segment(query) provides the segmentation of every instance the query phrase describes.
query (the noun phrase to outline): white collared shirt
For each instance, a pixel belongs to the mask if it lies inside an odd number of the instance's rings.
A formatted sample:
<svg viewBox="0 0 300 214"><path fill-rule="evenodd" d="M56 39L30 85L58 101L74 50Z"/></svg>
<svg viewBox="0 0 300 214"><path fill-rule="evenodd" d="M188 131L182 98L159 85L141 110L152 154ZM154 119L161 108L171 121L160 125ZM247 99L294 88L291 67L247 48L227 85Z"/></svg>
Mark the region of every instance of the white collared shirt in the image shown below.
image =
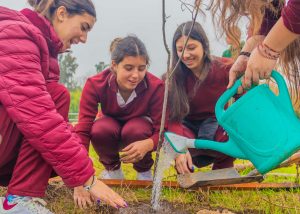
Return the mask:
<svg viewBox="0 0 300 214"><path fill-rule="evenodd" d="M133 101L137 96L136 92L134 91L136 90L133 90L130 96L126 102L125 101L121 94L120 93L118 89L117 95L116 93L118 105L122 108L124 107Z"/></svg>

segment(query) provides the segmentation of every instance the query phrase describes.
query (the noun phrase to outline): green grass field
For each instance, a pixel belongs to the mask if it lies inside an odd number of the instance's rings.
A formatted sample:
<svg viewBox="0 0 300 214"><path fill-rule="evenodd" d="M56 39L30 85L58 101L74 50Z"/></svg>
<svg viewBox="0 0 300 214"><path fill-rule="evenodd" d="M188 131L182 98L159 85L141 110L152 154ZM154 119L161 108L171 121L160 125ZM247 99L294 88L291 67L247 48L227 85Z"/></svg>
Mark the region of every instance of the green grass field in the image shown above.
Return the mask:
<svg viewBox="0 0 300 214"><path fill-rule="evenodd" d="M213 210L217 213L227 213L223 210L229 210L235 213L300 213L300 189L296 189L288 191L282 190L274 190L270 189L264 190L242 191L233 191L225 190L221 191L203 190L186 190L179 188L163 188L162 195L162 200L171 203L175 209L184 210L190 213L196 213L200 210L204 209L209 210ZM82 211L75 207L72 198L72 191L60 184L50 186L47 192L46 200L51 211L59 214L72 213L113 213L113 210L104 205L97 207L93 207L87 210ZM114 188L123 196L130 206L137 206L141 203L150 204L151 196L151 189L147 188L135 189L126 187ZM124 164L122 166L126 179L136 179L136 173L132 168L132 164ZM268 176L264 182L295 182L295 177L286 177ZM99 162L98 158L92 148L90 154L93 161L98 176L104 168ZM296 165L272 171L274 173L296 174ZM176 172L172 166L165 173L165 180L176 180ZM234 163L239 164L248 163L242 160L238 160ZM5 188L0 189L0 195L5 194ZM206 171L211 169L208 166L200 170ZM251 169L246 169L240 173L245 174Z"/></svg>

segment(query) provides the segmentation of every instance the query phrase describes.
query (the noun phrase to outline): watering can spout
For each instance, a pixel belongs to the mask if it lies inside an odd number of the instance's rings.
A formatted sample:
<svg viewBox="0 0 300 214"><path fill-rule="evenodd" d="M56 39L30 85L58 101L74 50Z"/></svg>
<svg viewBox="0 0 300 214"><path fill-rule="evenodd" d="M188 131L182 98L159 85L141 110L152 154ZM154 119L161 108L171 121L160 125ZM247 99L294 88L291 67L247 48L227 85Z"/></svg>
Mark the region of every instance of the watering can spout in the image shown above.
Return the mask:
<svg viewBox="0 0 300 214"><path fill-rule="evenodd" d="M171 145L175 152L181 154L185 154L188 150L188 148L195 148L195 139L190 139L176 134L171 132L165 132L164 134L165 138L170 145Z"/></svg>
<svg viewBox="0 0 300 214"><path fill-rule="evenodd" d="M230 139L226 142L218 142L209 140L197 139L196 138L194 145L195 143L195 148L200 149L208 149L217 151L225 154L235 158L243 159L247 159L247 157L245 155L234 142Z"/></svg>
<svg viewBox="0 0 300 214"><path fill-rule="evenodd" d="M189 147L190 148L205 149L209 149L217 151L228 155L237 158L246 159L246 158L243 152L238 148L234 142L230 140L226 142L217 142L208 140L196 139L191 139L175 134L171 132L166 132L165 135L166 140L167 140L175 151L175 152L180 153L186 153Z"/></svg>

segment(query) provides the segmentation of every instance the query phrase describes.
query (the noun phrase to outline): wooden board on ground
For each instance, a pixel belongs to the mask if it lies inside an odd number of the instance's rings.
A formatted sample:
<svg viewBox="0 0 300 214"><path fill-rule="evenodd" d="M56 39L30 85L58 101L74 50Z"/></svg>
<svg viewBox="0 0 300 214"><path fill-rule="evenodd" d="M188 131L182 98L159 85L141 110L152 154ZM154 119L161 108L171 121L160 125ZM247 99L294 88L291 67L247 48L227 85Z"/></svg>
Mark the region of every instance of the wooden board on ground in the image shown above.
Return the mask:
<svg viewBox="0 0 300 214"><path fill-rule="evenodd" d="M262 175L254 176L240 176L236 169L232 168L225 168L227 169L211 170L213 171L203 172L199 172L187 174L181 174L177 176L177 178L179 185L183 188L194 188L206 186L213 186L220 185L237 184L244 183L259 182L263 181L263 177Z"/></svg>
<svg viewBox="0 0 300 214"><path fill-rule="evenodd" d="M222 190L258 190L269 189L278 190L282 189L289 190L297 188L300 188L300 185L295 183L242 183L238 184L219 185L215 186L204 186L196 188L202 191L203 190L207 190L209 189L210 191L215 190L219 191ZM104 183L111 187L128 188L138 188L151 189L153 184L152 181L148 181L128 180L119 180L110 179L106 180L102 180ZM162 187L173 188L180 188L180 187L177 181L166 181L162 182ZM50 185L53 185L58 186L56 185L62 186L64 185L61 178L59 177L55 177L57 178L51 178L49 182Z"/></svg>

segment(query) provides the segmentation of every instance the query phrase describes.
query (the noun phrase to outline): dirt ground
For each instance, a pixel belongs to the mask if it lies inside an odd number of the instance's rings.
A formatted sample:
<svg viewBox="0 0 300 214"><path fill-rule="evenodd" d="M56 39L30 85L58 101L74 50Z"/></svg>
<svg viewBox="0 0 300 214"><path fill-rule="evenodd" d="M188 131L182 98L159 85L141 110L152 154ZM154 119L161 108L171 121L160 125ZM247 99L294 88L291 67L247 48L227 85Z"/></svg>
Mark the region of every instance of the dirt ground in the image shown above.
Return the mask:
<svg viewBox="0 0 300 214"><path fill-rule="evenodd" d="M47 192L46 197L43 199L48 203L47 207L53 212L57 214L196 214L229 214L236 213L229 210L222 208L211 208L209 204L203 205L206 203L197 202L188 204L186 203L179 203L166 201L162 201L160 210L154 211L151 206L150 201L146 200L134 201L129 201L129 207L127 208L117 210L110 207L104 204L92 207L88 209L83 211L78 208L74 206L72 195L72 191L60 183L58 184L50 185ZM0 196L4 196L6 189L0 187ZM261 213L251 210L249 210L241 213ZM197 200L202 201L199 197Z"/></svg>
<svg viewBox="0 0 300 214"><path fill-rule="evenodd" d="M212 210L208 207L201 207L198 209L190 204L173 203L166 201L160 202L160 210L156 211L152 209L150 201L138 201L134 202L132 201L128 203L130 207L126 208L123 208L116 210L106 205L102 204L100 206L96 206L85 211L83 213L98 213L102 214L106 213L113 214L189 214L193 213L202 214L232 214L233 212L221 208ZM72 195L71 191L64 186L56 185L52 185L48 188L46 200L56 214L64 213L61 208L67 204L70 206L74 205L72 199ZM75 209L73 207L73 211L72 212L70 208L67 213L82 213ZM59 201L66 200L62 204L56 202L57 198Z"/></svg>
<svg viewBox="0 0 300 214"><path fill-rule="evenodd" d="M149 214L147 213L152 214L152 213L159 214L171 214L169 213L178 214L186 214L190 213L175 207L170 203L164 202L161 203L161 207L159 211L156 211L152 210L150 203L143 202L145 203L130 204L130 206L129 208L121 209L120 210L115 212L115 214Z"/></svg>
<svg viewBox="0 0 300 214"><path fill-rule="evenodd" d="M121 209L117 211L114 212L114 214L187 214L192 213L184 210L183 210L182 206L178 205L177 206L168 202L164 201L161 203L161 207L160 210L156 211L152 210L151 206L149 203L143 202L145 203L130 204L130 207L125 209ZM214 210L202 209L197 212L197 214L232 214L234 213L227 210Z"/></svg>

